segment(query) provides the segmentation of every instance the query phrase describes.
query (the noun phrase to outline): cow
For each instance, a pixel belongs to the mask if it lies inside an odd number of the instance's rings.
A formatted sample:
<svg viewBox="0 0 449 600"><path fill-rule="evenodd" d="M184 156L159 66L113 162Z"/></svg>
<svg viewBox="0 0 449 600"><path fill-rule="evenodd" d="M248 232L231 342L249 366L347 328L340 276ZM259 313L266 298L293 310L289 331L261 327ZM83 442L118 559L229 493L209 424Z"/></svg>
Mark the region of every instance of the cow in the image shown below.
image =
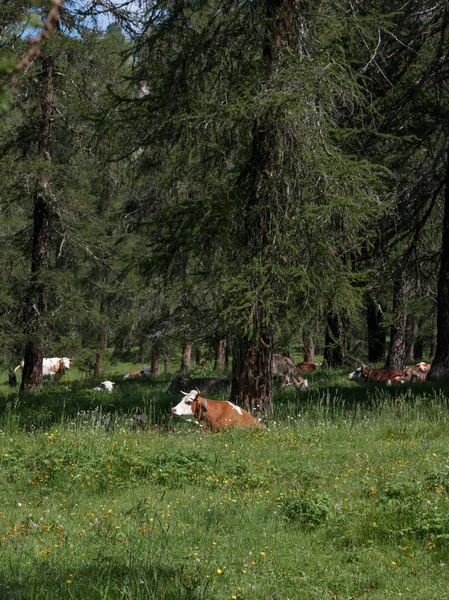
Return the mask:
<svg viewBox="0 0 449 600"><path fill-rule="evenodd" d="M385 383L389 385L396 383L398 377L402 376L403 372L402 370L395 369L391 370L381 369L371 369L364 364L353 372L349 374L349 379L363 385L366 383Z"/></svg>
<svg viewBox="0 0 449 600"><path fill-rule="evenodd" d="M231 379L209 378L190 378L178 376L173 379L166 393L174 394L182 392L183 389L191 388L196 388L201 393L229 393L231 389Z"/></svg>
<svg viewBox="0 0 449 600"><path fill-rule="evenodd" d="M172 414L180 417L186 420L195 422L206 430L209 429L215 431L225 430L231 427L241 428L264 427L260 422L246 411L228 401L220 401L208 399L201 396L197 390L193 390L188 393L183 392L184 396L180 403L171 409Z"/></svg>
<svg viewBox="0 0 449 600"><path fill-rule="evenodd" d="M150 366L146 366L142 369L143 370L126 373L123 378L125 380L129 379L133 379L150 376L151 372L151 368Z"/></svg>
<svg viewBox="0 0 449 600"><path fill-rule="evenodd" d="M320 365L316 363L304 361L299 363L296 366L299 371L312 371L320 368Z"/></svg>
<svg viewBox="0 0 449 600"><path fill-rule="evenodd" d="M401 375L391 380L390 385L398 384L411 383L420 383L425 381L427 377L431 367L431 363L426 363L422 362L415 365L408 366L402 371Z"/></svg>
<svg viewBox="0 0 449 600"><path fill-rule="evenodd" d="M272 356L272 376L280 376L282 380L282 387L293 384L301 391L306 391L308 388L308 380L303 378L300 374L296 366L290 358L279 354L274 353Z"/></svg>
<svg viewBox="0 0 449 600"><path fill-rule="evenodd" d="M73 361L67 357L53 357L51 358L43 358L42 367L42 374L43 378L49 378L51 383L55 381L59 381L67 370L74 365ZM19 364L14 370L23 369L24 365L24 359Z"/></svg>
<svg viewBox="0 0 449 600"><path fill-rule="evenodd" d="M102 382L101 381L100 385L94 388L93 387L94 391L107 391L112 394L115 383L116 382L109 381L107 380Z"/></svg>

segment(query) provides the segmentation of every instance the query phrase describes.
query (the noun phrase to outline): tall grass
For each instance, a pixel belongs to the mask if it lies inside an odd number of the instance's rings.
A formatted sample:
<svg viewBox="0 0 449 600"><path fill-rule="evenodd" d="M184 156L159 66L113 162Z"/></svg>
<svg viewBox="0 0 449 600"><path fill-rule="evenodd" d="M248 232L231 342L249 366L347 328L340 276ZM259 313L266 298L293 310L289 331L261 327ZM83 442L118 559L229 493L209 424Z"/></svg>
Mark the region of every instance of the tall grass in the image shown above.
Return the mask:
<svg viewBox="0 0 449 600"><path fill-rule="evenodd" d="M447 438L449 415L446 392L423 387L410 389L360 388L347 382L347 373L322 373L313 376L310 393L299 393L290 389L276 392L274 411L263 430L203 434L191 424L175 421L168 408L176 401L165 393L169 381L162 377L144 382L119 382L113 394L92 391L93 382L72 381L22 398L8 391L1 398L0 424L0 598L13 600L61 598L198 600L267 599L442 599L446 598L449 563L449 457ZM147 425L143 429L136 425L136 415L147 414Z"/></svg>

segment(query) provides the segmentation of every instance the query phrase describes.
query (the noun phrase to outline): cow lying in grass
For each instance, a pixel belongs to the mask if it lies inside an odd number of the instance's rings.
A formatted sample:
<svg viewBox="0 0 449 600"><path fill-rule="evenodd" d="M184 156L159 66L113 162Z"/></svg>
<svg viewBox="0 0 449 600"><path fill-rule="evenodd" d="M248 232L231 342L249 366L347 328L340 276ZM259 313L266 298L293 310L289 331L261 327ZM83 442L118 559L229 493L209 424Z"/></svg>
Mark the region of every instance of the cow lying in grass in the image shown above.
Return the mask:
<svg viewBox="0 0 449 600"><path fill-rule="evenodd" d="M260 422L246 411L228 401L219 401L203 398L197 390L193 390L189 393L183 392L184 396L180 403L171 409L172 414L180 417L186 420L195 422L206 429L210 429L216 431L224 430L232 427L241 428L264 427Z"/></svg>
<svg viewBox="0 0 449 600"><path fill-rule="evenodd" d="M365 365L364 365L349 374L349 379L359 384L372 383L384 383L391 386L392 381L396 382L397 378L401 376L403 372L402 370L373 369L371 369Z"/></svg>

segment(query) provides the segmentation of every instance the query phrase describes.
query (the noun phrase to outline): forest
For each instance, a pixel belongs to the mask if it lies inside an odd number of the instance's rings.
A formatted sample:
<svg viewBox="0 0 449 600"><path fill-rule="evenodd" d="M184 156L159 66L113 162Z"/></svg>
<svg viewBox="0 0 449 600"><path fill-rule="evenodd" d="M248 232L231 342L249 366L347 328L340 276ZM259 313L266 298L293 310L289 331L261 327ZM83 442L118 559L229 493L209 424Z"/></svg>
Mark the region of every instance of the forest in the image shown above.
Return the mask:
<svg viewBox="0 0 449 600"><path fill-rule="evenodd" d="M422 359L431 360L430 381L449 380L449 72L449 3L445 0L359 0L255 0L152 0L113 2L109 0L13 0L0 6L0 179L0 292L1 362L12 368L25 358L21 392L30 392L41 386L43 356L71 356L78 366L99 376L109 360L151 364L152 373L189 370L189 361L212 360L218 373L227 363L232 373L231 400L244 407L268 410L272 401L271 358L273 351L312 362L319 353L330 369L367 362L397 369Z"/></svg>

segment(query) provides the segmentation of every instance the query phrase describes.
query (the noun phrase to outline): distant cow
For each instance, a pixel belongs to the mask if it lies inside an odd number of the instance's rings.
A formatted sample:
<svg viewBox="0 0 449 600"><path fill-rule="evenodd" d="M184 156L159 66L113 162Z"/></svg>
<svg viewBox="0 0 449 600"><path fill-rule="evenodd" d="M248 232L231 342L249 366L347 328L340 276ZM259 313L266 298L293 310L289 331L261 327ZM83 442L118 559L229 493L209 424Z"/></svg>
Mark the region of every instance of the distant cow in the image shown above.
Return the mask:
<svg viewBox="0 0 449 600"><path fill-rule="evenodd" d="M108 380L101 382L98 387L93 388L95 392L96 391L107 391L112 394L115 383L116 382L109 381Z"/></svg>
<svg viewBox="0 0 449 600"><path fill-rule="evenodd" d="M424 382L427 377L431 367L431 363L426 363L422 362L415 365L409 366L404 369L400 376L391 381L390 385L398 384L411 383L417 383Z"/></svg>
<svg viewBox="0 0 449 600"><path fill-rule="evenodd" d="M353 372L349 374L349 379L359 384L370 383L385 383L391 386L392 382L396 382L398 377L402 376L403 371L399 370L371 369L364 364Z"/></svg>
<svg viewBox="0 0 449 600"><path fill-rule="evenodd" d="M290 358L279 354L272 354L272 376L281 376L283 387L287 385L293 384L302 391L308 390L308 380L303 378L300 374L296 366Z"/></svg>
<svg viewBox="0 0 449 600"><path fill-rule="evenodd" d="M129 379L133 379L150 376L151 372L151 370L150 366L145 366L142 370L138 371L130 372L126 374L125 374L124 378L125 380Z"/></svg>
<svg viewBox="0 0 449 600"><path fill-rule="evenodd" d="M167 393L173 394L182 392L183 390L195 388L202 393L215 393L230 392L231 388L231 379L213 378L189 378L180 376L176 376L167 390Z"/></svg>
<svg viewBox="0 0 449 600"><path fill-rule="evenodd" d="M299 371L312 371L317 369L320 368L320 365L316 363L303 361L297 364L296 366Z"/></svg>
<svg viewBox="0 0 449 600"><path fill-rule="evenodd" d="M42 374L43 378L48 377L52 383L61 379L65 372L65 371L70 369L70 367L74 365L73 361L66 357L54 357L52 358L43 358L42 369ZM18 366L13 370L23 369L24 365L23 359Z"/></svg>
<svg viewBox="0 0 449 600"><path fill-rule="evenodd" d="M246 411L228 401L219 401L203 398L197 390L193 390L189 393L186 393L180 403L171 409L172 414L183 418L189 421L193 421L207 429L211 429L216 431L223 430L233 427L241 428L264 427L260 422Z"/></svg>

